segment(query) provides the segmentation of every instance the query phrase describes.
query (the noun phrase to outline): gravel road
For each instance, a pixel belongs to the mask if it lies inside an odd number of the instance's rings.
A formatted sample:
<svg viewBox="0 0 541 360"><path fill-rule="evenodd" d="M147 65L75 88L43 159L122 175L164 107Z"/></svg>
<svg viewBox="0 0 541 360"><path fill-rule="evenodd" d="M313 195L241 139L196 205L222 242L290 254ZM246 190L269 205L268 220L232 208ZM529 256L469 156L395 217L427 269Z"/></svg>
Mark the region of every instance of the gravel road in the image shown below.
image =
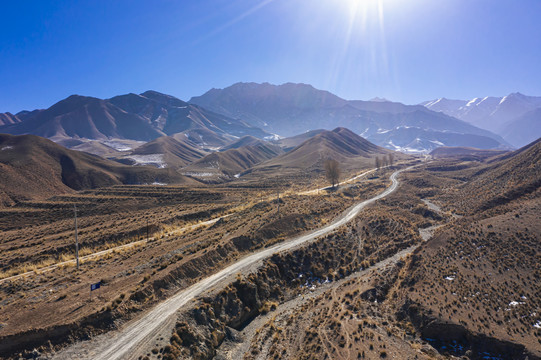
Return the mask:
<svg viewBox="0 0 541 360"><path fill-rule="evenodd" d="M368 205L393 193L398 187L399 183L397 178L400 173L413 167L395 171L390 177L392 184L380 194L372 198L359 203L350 209L330 224L317 230L281 243L245 257L237 262L185 289L181 290L171 297L155 306L139 318L127 323L119 329L96 337L91 340L77 343L56 354L52 359L91 359L98 360L135 359L140 355L146 354L153 346L155 339L164 333L164 329L172 328L176 318L175 314L180 308L206 291L213 289L217 284L224 284L233 279L235 275L278 252L289 250L312 240L330 233L353 219Z"/></svg>

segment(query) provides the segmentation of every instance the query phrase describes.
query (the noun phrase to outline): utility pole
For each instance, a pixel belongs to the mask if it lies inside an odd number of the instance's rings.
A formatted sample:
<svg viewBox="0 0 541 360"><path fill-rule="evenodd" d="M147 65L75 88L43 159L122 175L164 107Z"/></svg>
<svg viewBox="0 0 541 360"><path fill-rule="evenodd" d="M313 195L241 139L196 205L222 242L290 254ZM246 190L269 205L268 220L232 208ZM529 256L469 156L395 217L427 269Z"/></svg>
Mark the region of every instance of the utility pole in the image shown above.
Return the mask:
<svg viewBox="0 0 541 360"><path fill-rule="evenodd" d="M74 217L75 233L75 237L76 261L76 267L78 271L79 269L79 245L78 241L77 224L77 211L75 203L74 206Z"/></svg>
<svg viewBox="0 0 541 360"><path fill-rule="evenodd" d="M277 210L277 216L279 216L280 204L280 196L279 191L278 189L277 196L277 205L278 203Z"/></svg>

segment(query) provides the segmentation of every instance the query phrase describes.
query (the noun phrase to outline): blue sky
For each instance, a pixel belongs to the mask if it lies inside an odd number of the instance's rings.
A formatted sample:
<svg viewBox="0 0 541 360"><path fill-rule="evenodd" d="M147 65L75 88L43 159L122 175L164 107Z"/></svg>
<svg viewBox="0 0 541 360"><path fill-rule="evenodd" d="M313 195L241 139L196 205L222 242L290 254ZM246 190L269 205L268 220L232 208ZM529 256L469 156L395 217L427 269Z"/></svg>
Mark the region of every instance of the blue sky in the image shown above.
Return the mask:
<svg viewBox="0 0 541 360"><path fill-rule="evenodd" d="M269 82L275 84L290 82L308 83L348 99L369 99L377 96L410 104L439 97L467 99L478 96L501 96L517 91L531 95L541 95L541 0L218 0L206 1L162 0L22 1L2 2L0 29L0 112L47 107L73 93L104 98L130 92L140 93L151 88L187 100L212 88L223 88L240 81Z"/></svg>

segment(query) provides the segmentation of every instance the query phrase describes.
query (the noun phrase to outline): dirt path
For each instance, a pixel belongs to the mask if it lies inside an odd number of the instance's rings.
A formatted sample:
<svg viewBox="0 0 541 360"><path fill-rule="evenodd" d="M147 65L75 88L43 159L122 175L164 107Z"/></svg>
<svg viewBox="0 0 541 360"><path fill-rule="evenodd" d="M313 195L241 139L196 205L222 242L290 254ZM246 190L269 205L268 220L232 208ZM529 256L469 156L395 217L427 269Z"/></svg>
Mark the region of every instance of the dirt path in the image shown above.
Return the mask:
<svg viewBox="0 0 541 360"><path fill-rule="evenodd" d="M392 183L388 188L378 195L354 206L330 224L320 229L290 240L286 241L245 257L237 262L189 287L178 292L168 299L155 306L141 317L126 324L119 330L99 336L89 341L78 343L59 353L53 358L58 359L93 359L98 360L133 359L145 354L151 348L155 338L169 328L176 312L183 306L204 292L220 284L225 284L232 280L236 274L245 270L278 252L292 249L302 244L327 234L352 220L368 205L394 192L397 188L399 183L397 178L400 173L410 168L395 171L390 177Z"/></svg>
<svg viewBox="0 0 541 360"><path fill-rule="evenodd" d="M93 253L79 258L81 262L98 258L116 251L121 251L129 248L146 244L157 239L156 237L150 237L150 238L129 243ZM39 269L30 271L20 274L0 279L0 285L3 283L16 280L41 273L52 271L60 267L67 266L72 266L76 264L76 260L74 259L43 267ZM169 232L169 235L174 235L183 232L193 230L199 227L213 224L222 219L233 215L236 211L232 213L192 225L182 227ZM364 172L340 183L337 185L342 185L358 179L366 175L375 171L377 169L373 169ZM311 190L298 193L297 195L308 195L317 193L328 188L321 188L319 189Z"/></svg>
<svg viewBox="0 0 541 360"><path fill-rule="evenodd" d="M344 181L336 185L338 186L343 185L347 183L351 182L363 177L368 174L376 171L376 169L371 169ZM330 189L330 187L323 187L318 189L310 190L298 193L298 195L307 195L319 193L321 191L322 191Z"/></svg>

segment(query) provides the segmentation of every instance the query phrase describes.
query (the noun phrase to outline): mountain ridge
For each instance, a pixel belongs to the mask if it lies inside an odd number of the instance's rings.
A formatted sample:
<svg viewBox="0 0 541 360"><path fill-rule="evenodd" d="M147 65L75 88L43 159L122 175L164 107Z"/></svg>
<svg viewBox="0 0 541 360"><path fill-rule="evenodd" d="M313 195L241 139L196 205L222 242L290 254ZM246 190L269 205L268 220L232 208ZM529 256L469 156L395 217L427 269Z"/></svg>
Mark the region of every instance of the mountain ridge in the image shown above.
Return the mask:
<svg viewBox="0 0 541 360"><path fill-rule="evenodd" d="M54 104L47 109L21 112L20 122L0 126L0 132L9 133L15 135L32 134L53 139L75 138L101 140L114 138L150 141L162 136L197 129L205 129L221 134L230 134L240 136L247 134L263 137L271 135L240 120L231 119L186 102L169 95L159 93L155 91L148 91L139 95L131 93L106 99L77 95L72 95ZM8 115L4 114L2 118L7 119Z"/></svg>
<svg viewBox="0 0 541 360"><path fill-rule="evenodd" d="M470 100L452 100L444 98L423 102L420 104L432 110L447 114L468 122L479 127L493 131L501 136L515 146L520 147L525 145L541 135L541 130L537 124L541 123L541 117L536 116L536 121L531 120L528 122L530 126L535 124L534 133L530 132L521 133L516 131L512 136L509 136L509 131L513 131L513 127L525 126L523 123L528 121L523 119L527 114L531 114L541 107L541 97L524 95L518 91L502 97L487 96L483 98L474 98Z"/></svg>
<svg viewBox="0 0 541 360"><path fill-rule="evenodd" d="M223 89L213 89L200 96L192 97L189 102L197 104L216 112L229 116L244 119L256 126L260 126L269 131L284 136L291 136L320 128L329 130L339 126L346 127L381 146L392 148L391 144L383 142L377 136L378 132L395 129L401 126L407 126L440 131L453 132L459 136L464 133L491 138L506 147L505 139L489 131L478 128L464 121L428 109L419 105L407 105L386 101L373 101L345 100L326 91L315 89L312 85L287 83L282 85L247 83L237 83ZM411 142L420 136L410 135L407 142ZM468 146L476 146L468 142ZM422 150L431 150L432 147Z"/></svg>

